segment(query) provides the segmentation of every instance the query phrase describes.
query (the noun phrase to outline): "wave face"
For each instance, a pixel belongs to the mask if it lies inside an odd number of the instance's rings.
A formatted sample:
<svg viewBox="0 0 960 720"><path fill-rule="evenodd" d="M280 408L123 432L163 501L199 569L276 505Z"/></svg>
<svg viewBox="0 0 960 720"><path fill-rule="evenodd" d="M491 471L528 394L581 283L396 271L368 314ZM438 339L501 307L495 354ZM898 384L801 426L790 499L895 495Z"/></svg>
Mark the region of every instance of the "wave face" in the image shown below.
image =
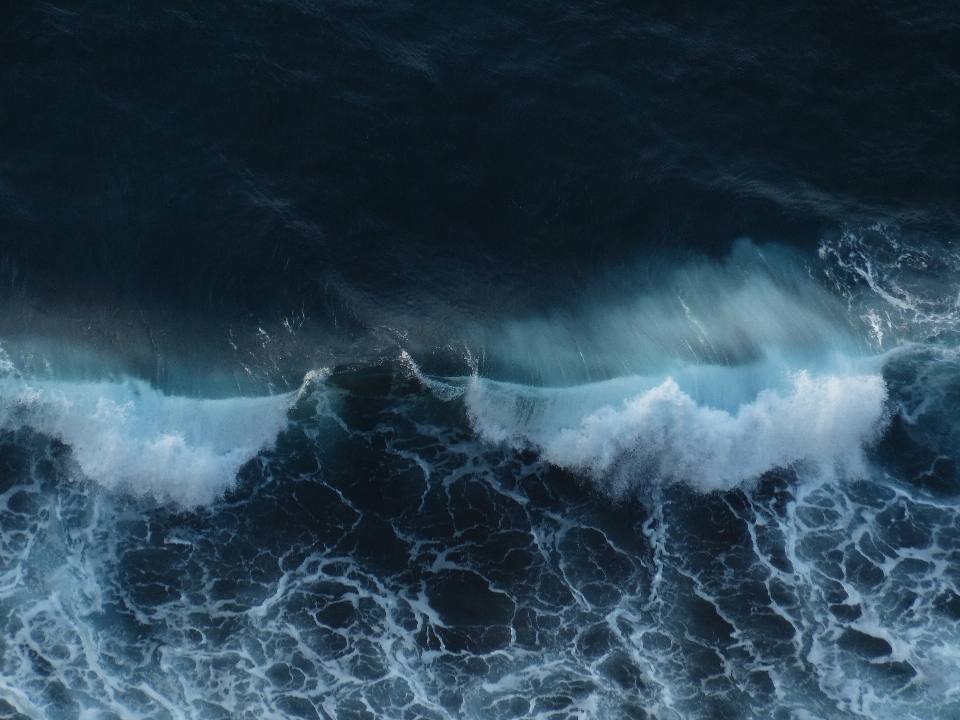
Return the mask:
<svg viewBox="0 0 960 720"><path fill-rule="evenodd" d="M87 2L7 3L0 26L0 609L0 718L32 719L641 720L931 720L960 717L960 263L958 3L943 0L766 4L494 3L305 2L301 0Z"/></svg>

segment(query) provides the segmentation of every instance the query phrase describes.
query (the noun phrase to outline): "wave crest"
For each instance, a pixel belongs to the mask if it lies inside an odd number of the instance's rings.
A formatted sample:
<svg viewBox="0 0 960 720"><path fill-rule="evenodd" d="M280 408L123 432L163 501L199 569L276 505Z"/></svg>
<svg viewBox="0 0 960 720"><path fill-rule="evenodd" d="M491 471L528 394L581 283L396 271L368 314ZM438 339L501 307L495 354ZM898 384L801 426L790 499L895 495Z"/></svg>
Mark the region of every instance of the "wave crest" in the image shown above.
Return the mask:
<svg viewBox="0 0 960 720"><path fill-rule="evenodd" d="M270 446L287 424L287 412L299 396L297 392L272 396L204 399L165 395L145 382L133 379L116 382L74 382L26 379L8 370L0 380L0 429L15 430L27 426L67 443L84 475L103 486L189 507L207 504L217 499L235 483L238 470L259 452Z"/></svg>
<svg viewBox="0 0 960 720"><path fill-rule="evenodd" d="M733 412L699 404L671 378L648 387L620 402L597 405L595 398L608 394L602 388L586 386L549 390L475 379L464 396L474 429L489 441L536 449L551 464L589 475L614 496L621 496L646 480L684 481L704 491L728 489L775 469L803 465L821 474L863 475L865 468L863 447L876 440L886 421L886 386L878 374L814 377L804 371L793 374L787 393L768 388Z"/></svg>

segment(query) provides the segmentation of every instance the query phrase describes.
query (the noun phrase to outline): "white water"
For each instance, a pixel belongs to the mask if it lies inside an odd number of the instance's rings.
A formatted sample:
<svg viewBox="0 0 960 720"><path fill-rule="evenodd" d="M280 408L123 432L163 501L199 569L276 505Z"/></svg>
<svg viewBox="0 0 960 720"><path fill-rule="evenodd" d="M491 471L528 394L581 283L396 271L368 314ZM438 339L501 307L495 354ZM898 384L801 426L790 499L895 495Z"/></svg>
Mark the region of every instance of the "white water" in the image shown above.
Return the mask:
<svg viewBox="0 0 960 720"><path fill-rule="evenodd" d="M19 375L8 364L0 378L0 428L13 431L26 426L58 439L70 447L83 475L105 487L191 507L213 502L235 483L238 470L264 448L271 446L288 421L286 415L299 393L247 398L208 399L168 396L141 380L129 379L113 382L74 382L32 379Z"/></svg>
<svg viewBox="0 0 960 720"><path fill-rule="evenodd" d="M864 469L862 446L874 440L884 421L885 386L879 375L819 376L800 371L791 378L787 392L767 388L732 412L699 403L671 377L659 382L645 378L631 378L565 389L541 389L476 379L464 394L472 424L485 439L518 447L535 447L551 464L588 474L614 495L621 495L637 484L652 479L686 482L704 491L727 489L774 469L803 464L820 474L860 475Z"/></svg>
<svg viewBox="0 0 960 720"><path fill-rule="evenodd" d="M138 606L128 578L118 570L125 548L190 548L192 560L214 579L236 575L236 565L201 550L229 518L180 526L163 541L131 539L121 520L141 516L110 495L89 503L73 487L64 512L62 496L51 495L18 554L17 502L6 503L2 599L10 637L0 694L22 712L41 717L51 701L46 687L62 682L78 700L85 718L111 712L127 717L206 717L217 704L236 717L288 716L283 696L307 697L335 717L338 700L383 696L385 684L353 673L365 647L379 653L401 700L378 714L398 718L415 700L438 717L454 717L432 701L451 686L465 694L458 715L489 716L502 700L543 697L570 678L586 678L597 687L569 710L590 718L617 716L624 688L603 676L601 661L583 655L577 642L562 641L538 654L516 643L491 657L487 676L449 675L444 655L461 661L464 653L422 650L419 627L442 622L418 586L366 572L355 559L324 548L262 589L263 601L239 613L233 603L195 591L145 611L151 631L136 638L103 608ZM699 644L669 600L696 593L735 627L736 644L722 671L742 688L749 671L769 672L779 706L799 717L828 717L838 712L878 718L944 716L957 693L955 620L935 607L956 588L951 574L956 504L913 498L908 487L877 485L875 501L866 505L853 484L802 483L784 514L746 492L757 519L745 518L756 561L750 570L714 555L724 581L711 588L708 573L685 557L698 555L697 526L682 526L681 503L657 503L647 524L657 563L673 571L653 578L663 611L641 594L644 568L638 562L634 574L608 577L625 593L615 606L576 604L542 613L564 631L550 636L579 638L591 623L608 624L618 647L642 667L651 709L664 718L699 712L708 686L690 676L702 649L685 656L680 646ZM696 329L706 348L732 326L758 359L726 365L682 362L664 351L666 371L558 388L503 383L477 377L445 382L421 376L426 386L448 401L463 397L477 432L486 440L538 449L548 461L588 474L614 495L652 477L690 483L703 490L729 487L773 467L795 464L822 475L857 474L863 468L863 448L883 424L886 389L878 371L885 358L847 360L829 350L837 325L818 326L815 313L807 317L827 343L790 343L791 304L783 317L772 311L784 291L771 284L754 296L769 323L760 327L750 319L754 301L733 303L711 324L706 300L672 319ZM282 431L293 395L218 401L166 396L137 381L76 383L30 380L10 371L0 381L0 427L31 426L69 443L86 474L104 485L187 504L209 502L233 482L238 466ZM422 425L415 441L404 446L387 422L374 430L391 451L416 460L434 482L490 492L484 443L464 442L452 448L446 428ZM530 534L544 558L558 557L557 582L567 582L581 601L600 564L579 554L581 513L532 513ZM770 588L786 584L796 601L769 607L795 630L796 657L771 651L746 616L757 567ZM903 527L929 528L930 543L912 542L874 560L882 574L874 587L828 556L860 557L903 507ZM334 658L325 655L324 634L302 633L296 625L319 599L347 600L368 615L336 633L348 646ZM950 420L957 367L938 356L910 394L917 397L905 419L913 423L929 412ZM475 536L438 544L429 534L415 543L410 565L430 568L471 556ZM892 654L866 663L836 643L847 626L890 642ZM868 674L893 662L910 662L920 678L910 689ZM310 677L301 687L278 686L269 672L296 662ZM862 607L862 616L848 623L831 614L836 577L843 577L844 608ZM771 542L789 558L790 572L770 561ZM503 500L528 502L521 492L493 483ZM199 632L197 626L233 628L218 641ZM600 561L622 552L605 535ZM38 671L34 653L54 668L53 677ZM830 701L827 714L811 703L819 694ZM203 574L190 588L214 589ZM554 571L531 564L530 577ZM645 640L673 636L667 646ZM204 473L189 479L183 473L205 467ZM743 716L766 716L744 707Z"/></svg>
<svg viewBox="0 0 960 720"><path fill-rule="evenodd" d="M504 382L475 375L450 381L447 387L460 387L473 428L485 440L538 451L549 463L590 476L607 491L618 496L647 481L685 482L703 491L729 489L777 468L793 468L821 477L864 475L864 448L876 440L887 419L887 389L880 374L885 359L869 318L853 314L813 278L813 270L789 249L741 241L723 262L700 260L676 269L626 300L584 302L576 313L510 321L480 352L484 367L505 378L524 377L523 383Z"/></svg>

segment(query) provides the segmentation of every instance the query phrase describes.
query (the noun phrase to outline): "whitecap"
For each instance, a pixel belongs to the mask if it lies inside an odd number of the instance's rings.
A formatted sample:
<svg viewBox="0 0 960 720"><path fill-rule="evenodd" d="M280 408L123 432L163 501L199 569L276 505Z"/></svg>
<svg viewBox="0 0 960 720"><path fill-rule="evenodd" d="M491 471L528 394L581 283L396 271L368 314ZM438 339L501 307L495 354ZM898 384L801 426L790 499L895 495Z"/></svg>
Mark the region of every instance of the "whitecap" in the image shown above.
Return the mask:
<svg viewBox="0 0 960 720"><path fill-rule="evenodd" d="M485 440L536 449L551 464L586 474L616 497L651 479L685 482L703 491L729 489L777 468L802 467L822 475L862 475L865 471L863 448L875 440L885 424L886 387L880 374L814 376L802 370L790 376L784 389L767 388L732 411L699 403L673 379L627 378L569 388L546 389L474 378L464 397L473 427ZM715 372L722 382L725 369L719 368Z"/></svg>
<svg viewBox="0 0 960 720"><path fill-rule="evenodd" d="M261 451L273 445L278 434L288 425L287 413L298 397L298 391L279 395L209 399L167 395L142 380L128 378L111 382L74 382L25 378L9 367L0 378L0 428L13 431L27 426L68 444L84 475L104 487L191 507L212 503L235 484L238 470Z"/></svg>

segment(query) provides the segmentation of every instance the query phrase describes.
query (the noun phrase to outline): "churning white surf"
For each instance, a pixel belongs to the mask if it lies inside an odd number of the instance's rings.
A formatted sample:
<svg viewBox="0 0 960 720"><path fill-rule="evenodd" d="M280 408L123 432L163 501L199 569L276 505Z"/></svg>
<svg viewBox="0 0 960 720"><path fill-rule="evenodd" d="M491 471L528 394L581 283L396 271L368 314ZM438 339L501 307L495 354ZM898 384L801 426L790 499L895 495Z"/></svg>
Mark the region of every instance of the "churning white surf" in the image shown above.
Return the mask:
<svg viewBox="0 0 960 720"><path fill-rule="evenodd" d="M880 372L883 362L870 325L816 279L815 269L787 247L757 245L741 239L724 261L696 260L651 279L649 273L637 277L638 290L611 300L598 293L586 293L572 310L506 322L482 347L483 364L472 379L459 381L472 425L483 439L536 450L550 463L588 475L616 496L645 481L685 482L705 491L728 489L778 468L794 468L823 475L862 475L865 471L864 448L874 442L886 423L886 388ZM630 286L629 277L618 275L616 286ZM481 376L488 373L515 382L501 382Z"/></svg>
<svg viewBox="0 0 960 720"><path fill-rule="evenodd" d="M697 403L672 377L659 382L646 378L627 378L572 388L546 389L475 379L464 394L472 425L485 440L536 449L549 463L589 475L610 493L619 497L638 485L653 480L686 482L704 491L728 489L775 469L802 466L821 475L861 475L865 469L863 447L875 440L884 425L886 390L882 378L876 374L815 377L801 370L790 378L786 391L768 388L732 412ZM626 398L619 402L607 401L626 392Z"/></svg>
<svg viewBox="0 0 960 720"><path fill-rule="evenodd" d="M166 395L141 380L127 379L117 382L72 382L24 378L9 369L0 377L0 428L11 431L27 426L68 444L83 474L106 488L114 488L190 507L211 503L234 485L239 469L262 450L272 445L287 423L287 412L297 398L297 392L274 396L203 399Z"/></svg>

